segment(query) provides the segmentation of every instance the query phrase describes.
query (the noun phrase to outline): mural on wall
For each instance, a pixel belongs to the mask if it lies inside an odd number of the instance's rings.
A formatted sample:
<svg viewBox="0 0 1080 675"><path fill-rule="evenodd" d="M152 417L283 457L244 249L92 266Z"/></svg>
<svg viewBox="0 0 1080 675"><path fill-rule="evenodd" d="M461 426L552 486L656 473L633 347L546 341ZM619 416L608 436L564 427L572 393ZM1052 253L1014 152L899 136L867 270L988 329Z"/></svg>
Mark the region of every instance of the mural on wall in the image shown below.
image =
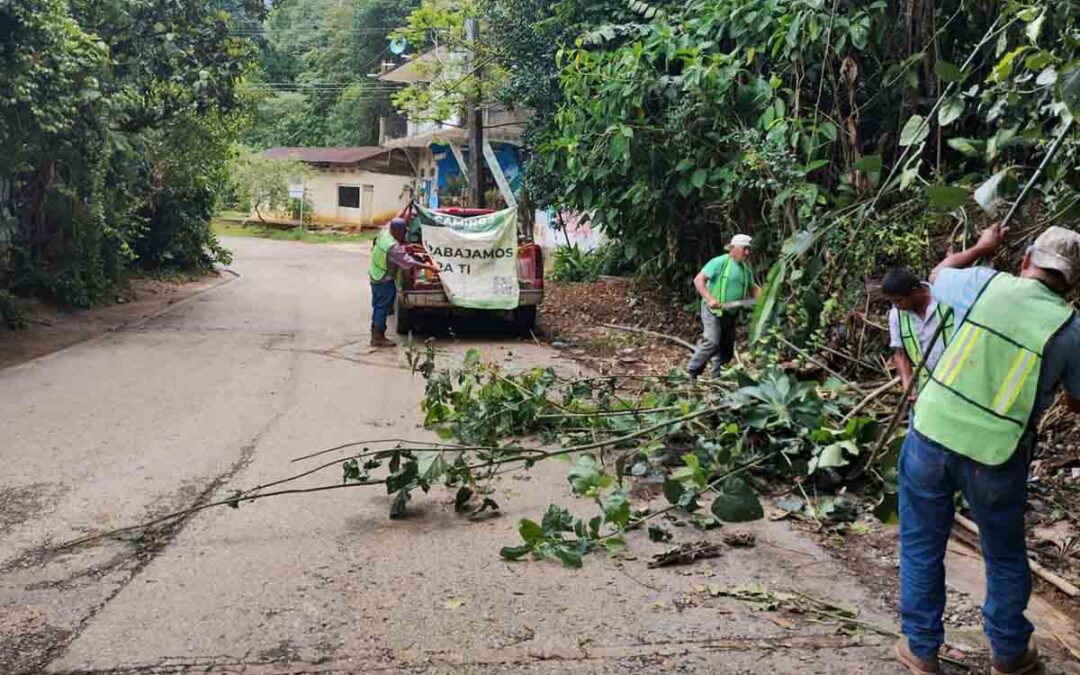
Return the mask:
<svg viewBox="0 0 1080 675"><path fill-rule="evenodd" d="M445 144L431 144L430 149L436 166L435 179L422 185L423 196L422 203L429 208L460 206L462 198L466 192L467 179L449 146ZM507 179L513 192L519 193L522 180L520 165L520 149L514 145L501 143L493 143L493 148L499 165ZM460 152L465 161L469 161L469 147L461 147Z"/></svg>
<svg viewBox="0 0 1080 675"><path fill-rule="evenodd" d="M597 248L603 241L602 229L589 214L582 214L566 211L557 213L552 210L536 212L534 236L543 249L553 250L557 248L576 245L583 250L591 251Z"/></svg>

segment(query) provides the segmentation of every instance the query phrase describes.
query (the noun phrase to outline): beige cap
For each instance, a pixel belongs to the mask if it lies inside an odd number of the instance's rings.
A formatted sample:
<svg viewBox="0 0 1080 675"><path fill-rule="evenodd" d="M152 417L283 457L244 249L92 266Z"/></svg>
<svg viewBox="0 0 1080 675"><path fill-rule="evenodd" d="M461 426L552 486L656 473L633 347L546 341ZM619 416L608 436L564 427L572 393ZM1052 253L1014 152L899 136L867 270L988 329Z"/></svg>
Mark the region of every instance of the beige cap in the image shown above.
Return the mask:
<svg viewBox="0 0 1080 675"><path fill-rule="evenodd" d="M1070 287L1075 285L1080 279L1080 233L1057 226L1052 226L1036 239L1032 251L1032 263L1039 268L1055 270L1061 273Z"/></svg>
<svg viewBox="0 0 1080 675"><path fill-rule="evenodd" d="M744 234L736 234L729 243L728 247L751 247L753 242L752 237Z"/></svg>

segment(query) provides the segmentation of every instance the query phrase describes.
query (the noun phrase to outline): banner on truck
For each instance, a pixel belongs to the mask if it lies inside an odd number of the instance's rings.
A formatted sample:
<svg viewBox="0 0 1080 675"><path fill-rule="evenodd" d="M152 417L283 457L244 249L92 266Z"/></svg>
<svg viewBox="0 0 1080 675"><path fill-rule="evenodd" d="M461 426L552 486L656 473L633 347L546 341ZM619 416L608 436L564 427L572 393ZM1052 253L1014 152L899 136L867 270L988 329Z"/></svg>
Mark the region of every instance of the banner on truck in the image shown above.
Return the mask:
<svg viewBox="0 0 1080 675"><path fill-rule="evenodd" d="M451 305L464 308L494 310L513 310L519 305L519 292L517 257L517 213L515 209L508 209L482 216L462 217L439 213L418 206L424 247L440 271L440 279Z"/></svg>

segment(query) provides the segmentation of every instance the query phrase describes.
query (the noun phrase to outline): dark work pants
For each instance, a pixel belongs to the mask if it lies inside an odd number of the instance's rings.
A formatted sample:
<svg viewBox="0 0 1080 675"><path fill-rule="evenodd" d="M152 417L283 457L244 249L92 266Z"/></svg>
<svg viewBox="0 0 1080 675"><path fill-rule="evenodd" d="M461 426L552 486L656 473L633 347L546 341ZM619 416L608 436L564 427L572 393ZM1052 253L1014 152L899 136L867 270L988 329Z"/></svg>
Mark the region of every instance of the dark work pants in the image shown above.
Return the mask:
<svg viewBox="0 0 1080 675"><path fill-rule="evenodd" d="M736 320L736 311L730 311L719 317L714 314L705 303L701 305L701 318L703 326L703 337L690 360L687 369L692 376L697 376L701 374L710 360L715 359L713 370L715 374L719 374L723 366L732 360L735 356Z"/></svg>

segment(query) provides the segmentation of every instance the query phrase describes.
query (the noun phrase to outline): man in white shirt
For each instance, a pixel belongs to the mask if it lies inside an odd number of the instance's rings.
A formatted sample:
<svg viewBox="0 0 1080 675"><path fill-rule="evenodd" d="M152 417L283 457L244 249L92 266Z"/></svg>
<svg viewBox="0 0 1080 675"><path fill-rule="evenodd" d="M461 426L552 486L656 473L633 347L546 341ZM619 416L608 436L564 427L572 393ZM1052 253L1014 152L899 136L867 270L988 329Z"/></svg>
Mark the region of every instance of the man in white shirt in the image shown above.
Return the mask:
<svg viewBox="0 0 1080 675"><path fill-rule="evenodd" d="M912 378L918 378L920 386L911 389L910 401L914 401L923 382L936 365L953 333L953 317L946 307L937 303L932 297L929 286L908 269L892 269L883 280L883 291L893 305L889 315L890 346L894 351L894 363L900 373L904 390L907 391ZM913 372L927 353L930 342L943 319L947 326L929 351L924 368L918 373Z"/></svg>

